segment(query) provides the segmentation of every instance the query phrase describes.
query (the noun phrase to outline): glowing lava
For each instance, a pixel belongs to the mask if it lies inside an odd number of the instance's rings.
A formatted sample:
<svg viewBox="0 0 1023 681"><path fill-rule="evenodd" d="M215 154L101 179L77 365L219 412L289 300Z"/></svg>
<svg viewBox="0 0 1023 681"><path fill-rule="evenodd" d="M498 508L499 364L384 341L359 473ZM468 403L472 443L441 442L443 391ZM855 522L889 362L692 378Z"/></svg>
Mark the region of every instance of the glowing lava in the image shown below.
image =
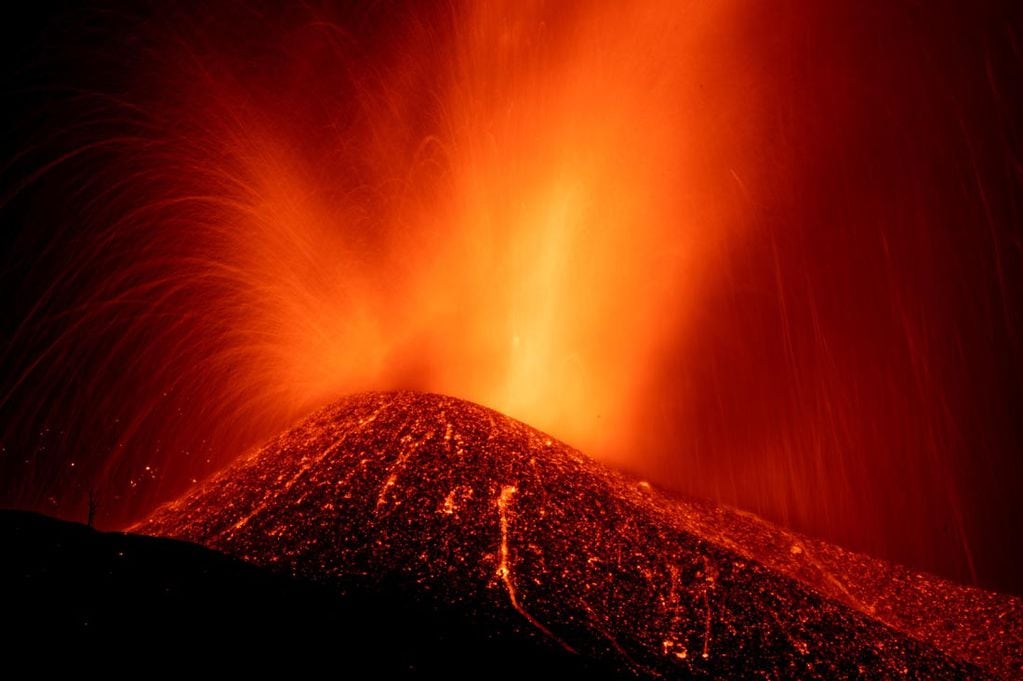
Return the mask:
<svg viewBox="0 0 1023 681"><path fill-rule="evenodd" d="M616 474L542 433L491 410L453 398L417 393L370 393L347 398L323 410L225 470L177 502L158 510L136 530L191 540L270 568L346 589L358 580L402 579L422 593L466 605L499 631L532 632L538 639L645 676L690 674L701 677L753 678L759 674L789 678L833 678L837 676L1012 677L1022 671L1023 605L1016 599L956 585L789 533L749 515L706 503L666 498L646 484Z"/></svg>

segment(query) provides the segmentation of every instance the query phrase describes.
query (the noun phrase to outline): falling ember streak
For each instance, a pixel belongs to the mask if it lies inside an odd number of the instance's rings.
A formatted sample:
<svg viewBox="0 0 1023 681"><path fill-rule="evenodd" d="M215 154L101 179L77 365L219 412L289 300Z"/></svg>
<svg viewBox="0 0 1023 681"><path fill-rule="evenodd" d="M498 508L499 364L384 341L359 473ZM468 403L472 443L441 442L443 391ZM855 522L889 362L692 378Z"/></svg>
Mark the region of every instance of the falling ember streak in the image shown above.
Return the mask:
<svg viewBox="0 0 1023 681"><path fill-rule="evenodd" d="M388 477L381 488L376 504L377 511L386 503L387 492L395 485L397 478L396 474L392 473Z"/></svg>
<svg viewBox="0 0 1023 681"><path fill-rule="evenodd" d="M702 593L705 610L705 623L703 641L703 647L702 656L705 660L709 658L711 633L711 624L712 620L711 609L708 593L708 588L704 586Z"/></svg>
<svg viewBox="0 0 1023 681"><path fill-rule="evenodd" d="M455 494L455 490L451 490L445 498L440 511L448 515L454 514L457 509L457 507L454 501Z"/></svg>
<svg viewBox="0 0 1023 681"><path fill-rule="evenodd" d="M392 488L396 485L399 475L406 466L408 462L415 454L422 443L432 438L434 434L428 431L421 439L413 441L412 437L406 436L401 440L402 448L401 453L390 467L390 473L381 488L377 499L376 508L378 510L387 503L387 497Z"/></svg>
<svg viewBox="0 0 1023 681"><path fill-rule="evenodd" d="M513 579L512 561L509 545L509 507L513 495L518 491L514 485L504 485L496 502L498 510L501 535L499 551L499 562L496 574L506 588L510 602L516 611L532 625L547 636L556 641L569 652L575 653L575 650L527 612L519 602Z"/></svg>

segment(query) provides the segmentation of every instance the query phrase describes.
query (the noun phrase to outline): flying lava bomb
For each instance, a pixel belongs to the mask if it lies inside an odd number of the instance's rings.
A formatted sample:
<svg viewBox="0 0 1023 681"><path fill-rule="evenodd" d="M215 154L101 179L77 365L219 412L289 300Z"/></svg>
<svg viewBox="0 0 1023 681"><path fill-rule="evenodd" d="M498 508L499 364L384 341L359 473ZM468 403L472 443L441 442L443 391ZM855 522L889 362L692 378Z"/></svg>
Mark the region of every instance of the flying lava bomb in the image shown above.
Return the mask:
<svg viewBox="0 0 1023 681"><path fill-rule="evenodd" d="M1023 10L1019 2L852 2L451 0L351 2L49 0L0 22L0 342L0 506L85 523L85 528L4 515L24 554L3 586L25 594L89 592L45 560L79 562L130 606L135 587L184 589L190 603L212 602L231 574L290 614L321 599L394 592L420 600L485 636L617 675L1018 677L1023 516ZM166 549L191 580L168 585L158 557ZM120 607L91 600L92 621L114 622ZM174 541L92 532L138 530ZM73 631L79 611L55 602Z"/></svg>

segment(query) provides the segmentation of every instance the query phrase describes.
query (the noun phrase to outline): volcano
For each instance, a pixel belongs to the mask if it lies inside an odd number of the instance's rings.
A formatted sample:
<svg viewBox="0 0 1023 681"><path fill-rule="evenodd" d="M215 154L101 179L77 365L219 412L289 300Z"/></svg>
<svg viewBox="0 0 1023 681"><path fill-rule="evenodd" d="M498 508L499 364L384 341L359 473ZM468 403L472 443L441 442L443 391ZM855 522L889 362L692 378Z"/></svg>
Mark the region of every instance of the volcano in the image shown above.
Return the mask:
<svg viewBox="0 0 1023 681"><path fill-rule="evenodd" d="M745 678L923 677L932 678L1010 678L1023 673L1023 605L1018 599L952 583L848 551L774 526L752 515L704 501L671 497L640 481L608 469L552 437L485 407L446 396L404 392L361 394L342 399L232 465L133 528L142 533L195 542L265 568L330 587L341 594L395 583L442 608L457 607L489 638L524 637L543 647L595 661L602 668L644 677Z"/></svg>

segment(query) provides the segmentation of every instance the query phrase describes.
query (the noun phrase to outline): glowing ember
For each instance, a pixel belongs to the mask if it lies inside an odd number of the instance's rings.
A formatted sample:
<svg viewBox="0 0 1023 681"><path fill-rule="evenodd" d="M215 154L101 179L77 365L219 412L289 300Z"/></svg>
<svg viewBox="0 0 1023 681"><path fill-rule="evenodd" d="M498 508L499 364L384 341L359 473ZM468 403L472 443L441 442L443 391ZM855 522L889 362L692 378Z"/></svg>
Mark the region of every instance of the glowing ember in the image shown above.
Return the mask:
<svg viewBox="0 0 1023 681"><path fill-rule="evenodd" d="M643 675L691 673L697 676L815 678L856 675L937 677L1003 675L1009 679L1023 671L1023 603L905 570L790 533L748 515L706 503L665 498L653 488L613 473L546 435L491 410L457 399L414 393L356 395L327 408L224 471L181 500L159 510L137 530L195 541L274 569L347 588L354 576L372 580L400 576L425 594L475 606L480 616L508 630L533 632L539 639Z"/></svg>

